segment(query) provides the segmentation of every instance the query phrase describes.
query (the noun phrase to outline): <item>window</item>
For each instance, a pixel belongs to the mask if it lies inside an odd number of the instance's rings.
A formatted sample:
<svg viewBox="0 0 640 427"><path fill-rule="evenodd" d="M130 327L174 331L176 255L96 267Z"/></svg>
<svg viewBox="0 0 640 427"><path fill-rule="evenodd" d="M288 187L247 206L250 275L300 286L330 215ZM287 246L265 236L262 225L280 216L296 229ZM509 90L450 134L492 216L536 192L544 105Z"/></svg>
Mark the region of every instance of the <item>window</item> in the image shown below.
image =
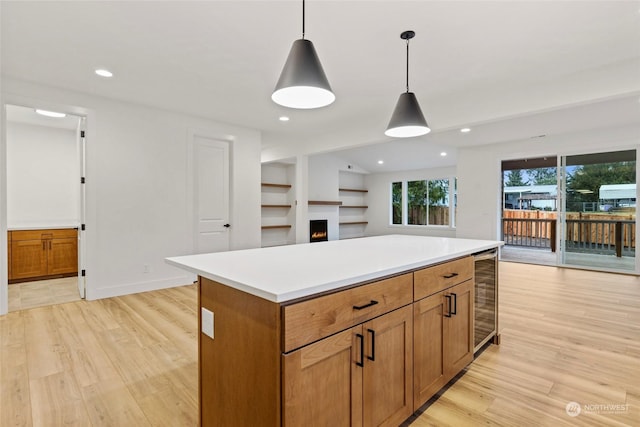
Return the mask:
<svg viewBox="0 0 640 427"><path fill-rule="evenodd" d="M392 182L391 187L391 225L409 225L454 226L456 202L456 183L455 178L447 179L422 180L399 182ZM453 188L453 194L450 193Z"/></svg>
<svg viewBox="0 0 640 427"><path fill-rule="evenodd" d="M393 182L392 185L392 198L391 196L392 204L392 224L402 225L402 207L403 203L402 192L402 182Z"/></svg>

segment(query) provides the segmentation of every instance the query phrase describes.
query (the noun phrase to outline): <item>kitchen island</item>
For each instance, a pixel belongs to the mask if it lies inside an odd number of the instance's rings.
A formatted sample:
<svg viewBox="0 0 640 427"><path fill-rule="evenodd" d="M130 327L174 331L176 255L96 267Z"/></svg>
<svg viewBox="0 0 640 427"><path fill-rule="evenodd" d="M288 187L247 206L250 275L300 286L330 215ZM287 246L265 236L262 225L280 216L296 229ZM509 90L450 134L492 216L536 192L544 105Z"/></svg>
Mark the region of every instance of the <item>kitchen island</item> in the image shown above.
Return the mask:
<svg viewBox="0 0 640 427"><path fill-rule="evenodd" d="M497 241L391 235L384 236L169 258L167 262L199 275L199 390L201 425L267 426L332 425L399 425L441 388L473 359L474 270L472 254L501 246Z"/></svg>

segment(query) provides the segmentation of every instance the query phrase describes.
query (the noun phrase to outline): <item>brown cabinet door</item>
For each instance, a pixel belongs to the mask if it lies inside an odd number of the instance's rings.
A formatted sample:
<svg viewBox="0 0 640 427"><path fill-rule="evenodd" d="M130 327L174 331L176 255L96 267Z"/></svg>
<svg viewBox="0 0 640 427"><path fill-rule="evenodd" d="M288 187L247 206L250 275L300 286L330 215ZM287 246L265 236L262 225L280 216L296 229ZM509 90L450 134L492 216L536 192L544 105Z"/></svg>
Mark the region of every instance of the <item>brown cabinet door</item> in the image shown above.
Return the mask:
<svg viewBox="0 0 640 427"><path fill-rule="evenodd" d="M364 345L362 327L358 326L326 338L283 356L284 379L283 384L283 425L292 427L305 426L362 426L362 368L356 364L362 361L361 349Z"/></svg>
<svg viewBox="0 0 640 427"><path fill-rule="evenodd" d="M418 409L425 403L446 384L444 360L443 358L445 302L444 293L441 292L416 302L413 306L414 328L414 411Z"/></svg>
<svg viewBox="0 0 640 427"><path fill-rule="evenodd" d="M413 358L412 349L413 333L412 306L409 305L367 322L363 326L363 334L365 338L363 382L363 426L398 426L413 413Z"/></svg>
<svg viewBox="0 0 640 427"><path fill-rule="evenodd" d="M55 239L45 240L48 251L47 255L48 261L48 269L47 274L51 275L77 273L77 262L78 258L77 253L77 238L53 238Z"/></svg>
<svg viewBox="0 0 640 427"><path fill-rule="evenodd" d="M451 305L450 317L445 317L444 322L444 349L443 353L445 364L445 374L447 382L473 360L473 324L474 318L473 314L474 292L473 280L468 280L445 291L444 294L450 297ZM447 300L445 310L449 310L449 300Z"/></svg>
<svg viewBox="0 0 640 427"><path fill-rule="evenodd" d="M12 239L11 246L11 275L12 279L21 279L33 277L43 276L47 274L47 246L46 242L40 239L36 240L18 240Z"/></svg>

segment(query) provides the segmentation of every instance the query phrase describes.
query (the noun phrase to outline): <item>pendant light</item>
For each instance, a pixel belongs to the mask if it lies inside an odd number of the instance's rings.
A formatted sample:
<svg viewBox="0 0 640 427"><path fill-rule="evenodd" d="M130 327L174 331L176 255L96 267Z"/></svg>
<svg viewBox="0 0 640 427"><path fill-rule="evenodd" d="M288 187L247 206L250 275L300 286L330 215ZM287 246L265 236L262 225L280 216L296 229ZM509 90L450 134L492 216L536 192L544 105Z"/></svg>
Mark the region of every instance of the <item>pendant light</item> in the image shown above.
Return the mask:
<svg viewBox="0 0 640 427"><path fill-rule="evenodd" d="M332 91L313 44L310 40L305 39L305 4L303 0L302 15L302 38L295 41L292 46L290 52L271 98L276 103L286 107L298 109L310 109L323 107L329 105L336 99Z"/></svg>
<svg viewBox="0 0 640 427"><path fill-rule="evenodd" d="M430 132L430 130L422 112L417 99L414 93L409 91L409 40L415 36L415 31L404 31L400 36L406 43L407 54L406 57L406 92L401 94L384 135L392 137L414 137L424 135Z"/></svg>

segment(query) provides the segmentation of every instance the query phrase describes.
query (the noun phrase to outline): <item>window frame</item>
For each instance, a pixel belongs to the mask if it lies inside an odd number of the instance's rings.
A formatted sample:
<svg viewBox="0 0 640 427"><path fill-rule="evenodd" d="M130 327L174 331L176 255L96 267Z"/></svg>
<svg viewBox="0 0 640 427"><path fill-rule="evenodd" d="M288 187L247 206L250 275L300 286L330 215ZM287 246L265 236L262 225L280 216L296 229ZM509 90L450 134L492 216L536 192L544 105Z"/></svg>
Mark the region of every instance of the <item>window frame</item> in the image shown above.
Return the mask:
<svg viewBox="0 0 640 427"><path fill-rule="evenodd" d="M408 179L391 181L389 185L389 208L388 227L409 227L441 229L456 229L456 220L455 216L457 212L457 177L453 176L448 176L440 178ZM408 182L424 181L428 190L430 181L447 181L447 194L448 220L449 224L409 224L408 205ZM401 218L402 223L394 223L394 202L393 195L394 185L401 182L401 198L400 202ZM427 205L427 216L426 220L428 223L428 211L429 205Z"/></svg>

